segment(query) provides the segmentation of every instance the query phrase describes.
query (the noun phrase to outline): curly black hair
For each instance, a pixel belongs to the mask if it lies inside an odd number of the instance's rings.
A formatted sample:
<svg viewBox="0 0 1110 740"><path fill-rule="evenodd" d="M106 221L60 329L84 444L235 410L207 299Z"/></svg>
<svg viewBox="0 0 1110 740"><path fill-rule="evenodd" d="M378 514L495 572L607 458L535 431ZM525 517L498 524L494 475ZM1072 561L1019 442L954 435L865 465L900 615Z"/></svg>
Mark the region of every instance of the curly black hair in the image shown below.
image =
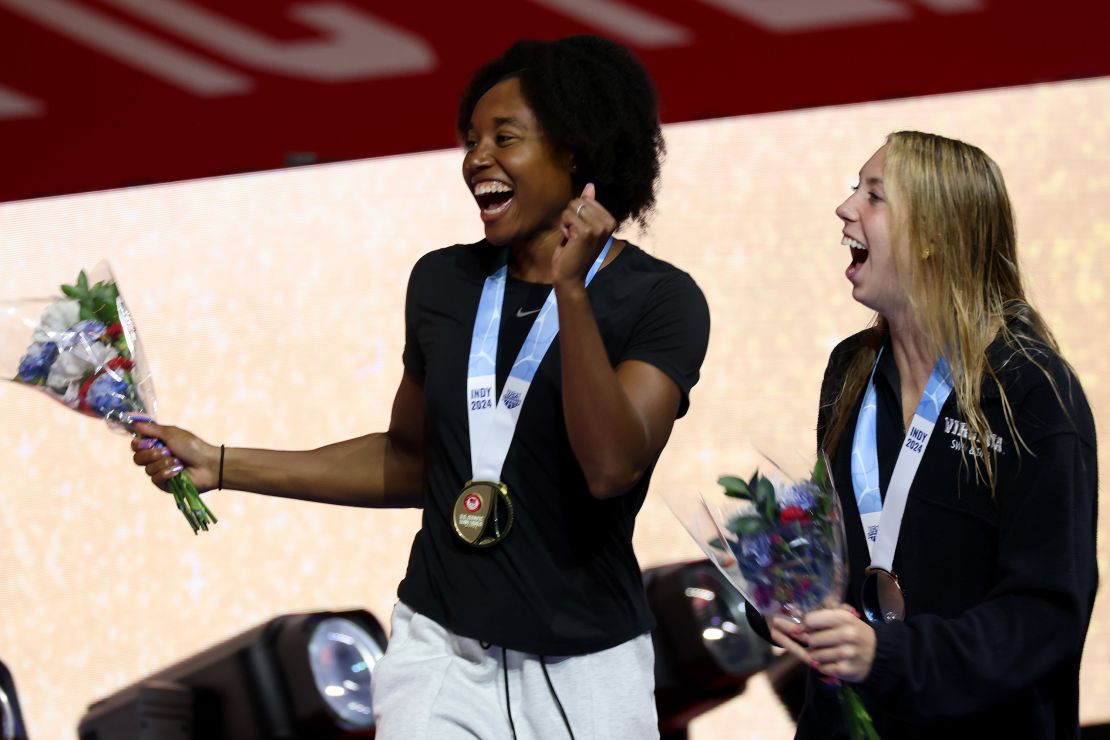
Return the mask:
<svg viewBox="0 0 1110 740"><path fill-rule="evenodd" d="M665 145L660 127L655 89L641 62L626 47L599 36L581 35L550 41L523 40L515 43L501 56L476 71L460 100L456 125L461 139L466 137L475 105L488 90L505 79L518 78L527 102L546 133L556 145L573 153L577 167L573 180L579 189L589 182L596 184L597 198L620 224L631 218L643 227L654 208L658 181Z"/></svg>

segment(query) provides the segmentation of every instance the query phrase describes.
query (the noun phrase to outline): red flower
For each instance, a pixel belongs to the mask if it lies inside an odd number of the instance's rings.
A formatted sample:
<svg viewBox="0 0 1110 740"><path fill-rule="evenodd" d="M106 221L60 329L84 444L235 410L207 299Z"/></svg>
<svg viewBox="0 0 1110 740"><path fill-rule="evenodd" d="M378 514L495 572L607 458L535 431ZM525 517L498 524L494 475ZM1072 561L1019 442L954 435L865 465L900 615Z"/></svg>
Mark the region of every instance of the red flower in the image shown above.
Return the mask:
<svg viewBox="0 0 1110 740"><path fill-rule="evenodd" d="M106 334L113 340L117 339L123 332L123 330L120 322L116 322L106 327Z"/></svg>
<svg viewBox="0 0 1110 740"><path fill-rule="evenodd" d="M807 524L812 521L811 517L807 514L805 510L796 505L785 508L780 514L780 520L785 523L797 522L801 524Z"/></svg>
<svg viewBox="0 0 1110 740"><path fill-rule="evenodd" d="M107 367L111 369L118 369L131 370L134 365L133 361L120 355L119 354L107 363Z"/></svg>
<svg viewBox="0 0 1110 740"><path fill-rule="evenodd" d="M83 381L79 389L78 396L78 410L86 413L90 413L86 400L89 389L95 379L100 376L103 372L98 372L91 375Z"/></svg>

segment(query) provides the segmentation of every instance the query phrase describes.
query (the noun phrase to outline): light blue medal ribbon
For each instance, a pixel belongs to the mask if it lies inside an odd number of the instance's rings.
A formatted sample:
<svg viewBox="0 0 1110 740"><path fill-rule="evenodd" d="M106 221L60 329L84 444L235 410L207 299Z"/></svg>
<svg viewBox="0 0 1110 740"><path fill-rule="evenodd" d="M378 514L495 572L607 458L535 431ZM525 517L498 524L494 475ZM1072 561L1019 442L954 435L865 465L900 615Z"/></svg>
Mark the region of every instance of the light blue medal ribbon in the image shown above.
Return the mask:
<svg viewBox="0 0 1110 740"><path fill-rule="evenodd" d="M514 435L521 408L539 365L559 331L559 324L555 291L551 289L528 334L513 364L499 399L495 399L497 346L508 266L506 249L497 269L485 280L474 325L468 366L467 397L470 448L473 480L499 481L506 456ZM589 285L607 256L614 240L610 237L594 261L585 278L585 285Z"/></svg>
<svg viewBox="0 0 1110 740"><path fill-rule="evenodd" d="M882 353L880 349L870 376L857 420L852 446L851 469L853 487L873 567L890 572L909 491L941 410L953 387L952 374L943 356L939 357L932 370L898 455L884 502L879 490L879 468L877 452L877 403L874 376Z"/></svg>

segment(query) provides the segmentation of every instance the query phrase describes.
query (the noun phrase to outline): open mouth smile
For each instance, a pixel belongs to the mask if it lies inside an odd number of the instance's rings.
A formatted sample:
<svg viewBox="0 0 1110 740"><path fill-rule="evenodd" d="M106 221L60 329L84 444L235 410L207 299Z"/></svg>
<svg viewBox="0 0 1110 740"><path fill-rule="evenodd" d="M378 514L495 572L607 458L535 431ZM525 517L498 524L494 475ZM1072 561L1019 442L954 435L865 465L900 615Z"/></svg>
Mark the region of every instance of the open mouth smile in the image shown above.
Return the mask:
<svg viewBox="0 0 1110 740"><path fill-rule="evenodd" d="M508 184L494 180L483 180L473 186L473 194L481 212L481 217L484 222L488 222L494 220L504 213L512 202L514 191Z"/></svg>
<svg viewBox="0 0 1110 740"><path fill-rule="evenodd" d="M844 236L840 245L849 247L851 252L853 263L860 264L866 262L868 255L868 247L862 243L848 236Z"/></svg>
<svg viewBox="0 0 1110 740"><path fill-rule="evenodd" d="M844 234L841 241L841 245L849 247L851 253L852 261L846 272L847 277L851 278L863 263L867 261L869 254L868 247L862 243Z"/></svg>

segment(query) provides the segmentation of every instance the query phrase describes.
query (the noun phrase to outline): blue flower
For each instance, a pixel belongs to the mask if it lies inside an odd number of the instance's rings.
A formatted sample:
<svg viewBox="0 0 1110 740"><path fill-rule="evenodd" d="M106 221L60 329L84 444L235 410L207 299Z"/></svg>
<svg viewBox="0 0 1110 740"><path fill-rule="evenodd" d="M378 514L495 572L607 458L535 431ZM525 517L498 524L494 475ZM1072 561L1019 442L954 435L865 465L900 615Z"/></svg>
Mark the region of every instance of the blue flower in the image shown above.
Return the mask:
<svg viewBox="0 0 1110 740"><path fill-rule="evenodd" d="M99 375L90 385L85 401L89 409L102 416L114 411L126 412L132 410L129 392L130 387L127 382L108 373Z"/></svg>
<svg viewBox="0 0 1110 740"><path fill-rule="evenodd" d="M94 320L82 320L71 327L71 331L84 333L96 338L98 338L106 332L106 325L100 321Z"/></svg>
<svg viewBox="0 0 1110 740"><path fill-rule="evenodd" d="M18 370L19 379L25 382L34 383L45 379L49 372L50 368L58 354L58 348L55 342L46 342L44 343L34 343L28 348L27 352L20 362Z"/></svg>
<svg viewBox="0 0 1110 740"><path fill-rule="evenodd" d="M107 327L101 322L94 320L84 320L75 324L65 331L61 333L58 339L59 344L63 350L68 349L79 343L87 345L98 341L105 336Z"/></svg>
<svg viewBox="0 0 1110 740"><path fill-rule="evenodd" d="M789 486L781 495L779 501L780 508L784 509L792 506L796 506L807 512L812 511L816 503L816 497L821 494L819 488L813 481L807 481L802 483Z"/></svg>
<svg viewBox="0 0 1110 740"><path fill-rule="evenodd" d="M772 564L772 545L769 535L761 533L741 537L738 543L731 543L742 572L746 574L758 573Z"/></svg>

